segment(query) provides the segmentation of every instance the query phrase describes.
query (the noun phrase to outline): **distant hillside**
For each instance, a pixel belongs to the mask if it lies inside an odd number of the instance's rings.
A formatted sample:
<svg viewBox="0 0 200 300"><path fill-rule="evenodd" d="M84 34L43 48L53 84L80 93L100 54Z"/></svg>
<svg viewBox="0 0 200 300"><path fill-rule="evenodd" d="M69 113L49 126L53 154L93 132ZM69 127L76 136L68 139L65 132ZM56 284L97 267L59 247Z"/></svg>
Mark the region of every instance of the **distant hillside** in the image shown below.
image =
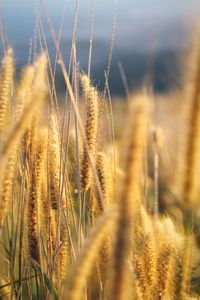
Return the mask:
<svg viewBox="0 0 200 300"><path fill-rule="evenodd" d="M120 53L114 53L112 65L109 80L109 84L112 95L123 96L125 95L125 91L121 75L119 68L119 62L121 62L126 78L128 85L130 90L141 88L145 83L149 83L153 85L156 92L164 93L168 91L172 88L176 88L180 86L182 81L181 70L181 61L182 53L175 51L163 51L150 55L146 53L136 53L132 52ZM92 69L92 77L94 82L101 91L104 87L104 76L105 64L97 64ZM60 92L64 91L65 85L61 75L58 71L57 78L57 87ZM87 71L84 66L81 70L83 71Z"/></svg>

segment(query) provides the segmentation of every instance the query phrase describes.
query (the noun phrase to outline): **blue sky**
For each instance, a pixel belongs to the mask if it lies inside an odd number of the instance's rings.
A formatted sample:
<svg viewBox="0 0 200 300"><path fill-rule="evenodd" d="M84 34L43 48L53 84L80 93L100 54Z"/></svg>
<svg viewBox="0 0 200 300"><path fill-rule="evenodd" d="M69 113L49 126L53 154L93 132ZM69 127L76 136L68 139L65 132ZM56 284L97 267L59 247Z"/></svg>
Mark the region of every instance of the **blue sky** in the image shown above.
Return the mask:
<svg viewBox="0 0 200 300"><path fill-rule="evenodd" d="M172 46L170 44L177 40L177 35L181 35L179 32L184 25L187 29L195 19L194 16L200 14L200 0L118 0L118 12L116 38L116 44L118 47L139 48L144 50L152 47L156 44L160 47ZM8 37L12 45L28 45L28 41L33 35L35 16L36 11L39 11L44 23L43 13L39 4L39 0L1 0ZM65 19L63 30L63 40L70 40L73 27L73 21L75 13L76 0L46 0L45 2L55 28L58 33L61 17L66 6ZM94 39L110 40L111 35L113 11L116 0L94 0L95 8ZM89 36L90 20L90 2L93 0L80 0L80 4L78 30L78 38L88 40Z"/></svg>
<svg viewBox="0 0 200 300"><path fill-rule="evenodd" d="M163 19L178 18L180 19L189 16L198 11L200 12L198 0L122 0L118 0L118 29L119 31L124 28L131 28L131 26L137 27L135 22L139 20L153 21ZM34 23L34 14L38 6L39 0L2 0L2 2L5 18L7 28L11 35L15 35L18 31L22 35L26 36L30 34ZM113 10L115 0L95 0L95 28L98 34L106 35L106 33L110 29ZM50 14L53 19L55 26L58 26L61 14L66 3L66 17L71 23L75 12L75 0L45 0ZM89 24L89 14L90 0L80 0L80 14L79 21L81 30L87 32Z"/></svg>

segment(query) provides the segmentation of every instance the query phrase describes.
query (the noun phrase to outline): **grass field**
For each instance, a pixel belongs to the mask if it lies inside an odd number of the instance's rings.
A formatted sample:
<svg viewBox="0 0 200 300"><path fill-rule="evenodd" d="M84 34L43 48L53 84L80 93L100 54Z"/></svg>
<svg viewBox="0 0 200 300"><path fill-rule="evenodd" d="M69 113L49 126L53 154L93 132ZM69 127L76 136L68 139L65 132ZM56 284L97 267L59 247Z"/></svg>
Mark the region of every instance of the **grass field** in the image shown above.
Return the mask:
<svg viewBox="0 0 200 300"><path fill-rule="evenodd" d="M185 83L182 89L163 95L154 94L151 87L146 86L140 91L128 93L128 99L111 99L107 79L104 93L99 91L93 82L89 66L87 74L80 71L76 59L76 46L74 41L71 52L71 66L66 69L59 47L58 41L50 23L52 39L57 52L55 64L51 64L45 44L45 39L41 41L41 53L30 58L30 63L22 69L19 78L15 75L16 66L14 50L7 46L2 57L0 76L0 271L0 299L25 299L110 300L179 300L200 299L200 132L200 65L199 52L200 44L198 40L189 58L189 63L183 69ZM56 89L56 66L61 69L66 87L66 95L62 97L61 101ZM109 78L109 67L105 77Z"/></svg>

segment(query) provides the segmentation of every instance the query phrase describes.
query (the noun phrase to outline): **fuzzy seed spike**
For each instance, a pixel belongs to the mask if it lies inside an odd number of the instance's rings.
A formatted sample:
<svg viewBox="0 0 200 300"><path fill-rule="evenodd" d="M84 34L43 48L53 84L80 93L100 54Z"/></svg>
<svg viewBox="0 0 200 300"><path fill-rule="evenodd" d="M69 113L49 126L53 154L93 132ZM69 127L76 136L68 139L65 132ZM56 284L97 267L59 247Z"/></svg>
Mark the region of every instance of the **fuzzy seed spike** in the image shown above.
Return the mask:
<svg viewBox="0 0 200 300"><path fill-rule="evenodd" d="M49 160L50 180L50 193L51 207L56 210L59 208L60 182L60 157L61 153L60 142L58 127L55 116L54 114L51 115L50 132L49 155Z"/></svg>
<svg viewBox="0 0 200 300"><path fill-rule="evenodd" d="M61 225L61 229L60 236L61 242L60 259L60 266L61 280L63 281L65 280L67 276L67 272L69 268L70 264L70 249L69 236L68 231L67 224L65 224L64 220L62 220Z"/></svg>
<svg viewBox="0 0 200 300"><path fill-rule="evenodd" d="M129 279L127 261L126 261L131 249L131 225L136 212L138 212L141 200L139 177L141 179L144 151L144 143L147 130L147 122L149 115L149 105L146 98L135 103L135 107L131 129L130 137L128 138L129 144L127 148L127 153L125 165L125 180L119 203L119 215L117 227L115 251L114 256L114 272L112 298L114 300L119 300L126 299L130 291L130 283Z"/></svg>
<svg viewBox="0 0 200 300"><path fill-rule="evenodd" d="M104 153L100 152L97 154L96 161L96 165L97 173L99 180L103 199L104 207L108 207L109 205L109 186L108 169L108 165L107 161L106 156ZM99 210L102 211L103 211L103 209L101 205L101 202L98 194L98 202Z"/></svg>
<svg viewBox="0 0 200 300"><path fill-rule="evenodd" d="M14 70L14 64L13 51L10 47L6 52L2 64L1 78L0 91L0 138L2 138L3 132L5 128L5 125L8 125L9 117L9 116L11 112L11 94L13 78Z"/></svg>
<svg viewBox="0 0 200 300"><path fill-rule="evenodd" d="M89 150L91 155L94 160L96 147L97 131L98 108L98 93L94 87L92 87L89 78L85 75L84 74L81 78L81 82L83 89L83 93L86 100L86 106L87 114L85 128L85 133ZM83 148L81 164L81 186L83 191L85 191L89 189L91 184L92 175L92 171L87 149L85 145L84 144Z"/></svg>
<svg viewBox="0 0 200 300"><path fill-rule="evenodd" d="M196 47L194 47L193 54L190 60L190 65L191 71L187 79L187 83L185 83L187 88L187 93L185 93L187 97L187 110L185 114L187 124L186 133L183 146L181 150L182 152L182 160L180 164L182 171L181 182L179 182L180 186L180 195L184 202L185 206L190 208L194 205L198 203L199 199L200 186L199 184L200 158L199 154L200 150L200 86L200 62L200 44L198 40Z"/></svg>
<svg viewBox="0 0 200 300"><path fill-rule="evenodd" d="M27 104L30 103L31 99L33 82L34 78L34 68L33 66L29 66L25 68L24 68L22 72L21 80L17 90L16 101L16 110L15 114L16 116L16 120L18 120Z"/></svg>
<svg viewBox="0 0 200 300"><path fill-rule="evenodd" d="M75 265L73 267L69 276L68 281L66 285L67 289L66 290L65 299L72 300L76 300L81 299L83 289L86 283L88 277L92 268L96 256L97 256L99 249L107 231L109 226L112 224L115 219L116 215L116 211L112 210L104 215L99 221L96 228L92 232L80 254Z"/></svg>

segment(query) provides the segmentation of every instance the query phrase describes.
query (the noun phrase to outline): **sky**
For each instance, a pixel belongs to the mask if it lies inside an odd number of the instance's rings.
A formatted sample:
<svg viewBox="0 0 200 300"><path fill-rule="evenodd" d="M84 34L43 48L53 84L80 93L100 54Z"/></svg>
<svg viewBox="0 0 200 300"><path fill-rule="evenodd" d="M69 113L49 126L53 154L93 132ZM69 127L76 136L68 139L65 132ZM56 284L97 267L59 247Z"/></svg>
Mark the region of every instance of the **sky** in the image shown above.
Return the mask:
<svg viewBox="0 0 200 300"><path fill-rule="evenodd" d="M157 48L175 47L184 40L184 34L194 21L196 15L200 14L200 5L199 0L118 0L80 0L78 24L78 39L87 41L89 39L90 21L90 5L94 2L94 39L105 41L110 41L112 32L112 19L115 12L116 2L118 2L117 7L116 44L118 48L132 48L141 51ZM14 47L21 48L28 45L29 39L33 36L36 12L39 12L46 32L47 40L49 39L48 31L45 24L44 15L38 0L1 0L1 4L3 11L4 21L9 41ZM46 5L56 32L58 32L61 18L64 12L65 18L63 26L63 41L70 41L73 28L73 22L76 10L76 0L46 0Z"/></svg>
<svg viewBox="0 0 200 300"><path fill-rule="evenodd" d="M200 11L200 5L198 0L130 0L80 0L79 18L79 22L81 25L80 31L84 32L88 31L90 15L90 3L94 2L95 12L95 28L98 34L103 36L106 35L110 28L115 4L118 1L118 30L120 32L126 28L135 30L140 27L139 21L153 22L154 24L156 19L160 22L176 18L180 20L186 17L188 17ZM20 32L24 36L29 35L33 26L35 13L38 9L42 15L39 3L39 0L1 0L2 5L7 28L10 35L14 35L16 32ZM60 22L60 18L65 8L66 10L66 18L72 23L75 12L76 2L75 0L46 0L46 5L49 12L55 25L58 26Z"/></svg>

